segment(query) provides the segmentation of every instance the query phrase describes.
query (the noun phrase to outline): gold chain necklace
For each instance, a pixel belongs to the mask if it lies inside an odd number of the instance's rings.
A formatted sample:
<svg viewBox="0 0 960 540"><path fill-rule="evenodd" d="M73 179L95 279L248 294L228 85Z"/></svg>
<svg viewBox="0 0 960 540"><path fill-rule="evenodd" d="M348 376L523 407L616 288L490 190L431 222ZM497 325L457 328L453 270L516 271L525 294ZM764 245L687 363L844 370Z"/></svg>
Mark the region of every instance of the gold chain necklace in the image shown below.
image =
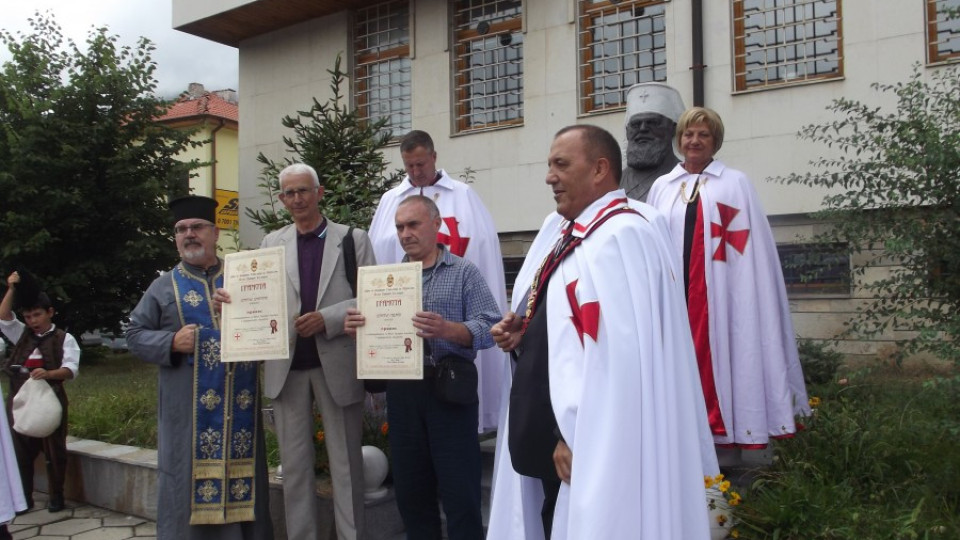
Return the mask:
<svg viewBox="0 0 960 540"><path fill-rule="evenodd" d="M533 309L536 303L540 280L546 266L552 259L558 256L564 245L564 241L569 232L564 232L560 239L556 243L552 251L548 253L541 263L536 272L532 281L530 292L528 296L525 314L525 319L528 320L533 316ZM572 231L573 224L571 222L570 226Z"/></svg>
<svg viewBox="0 0 960 540"><path fill-rule="evenodd" d="M693 191L690 197L687 197L686 192L687 183L685 181L681 183L680 190L680 198L688 205L695 201L701 188L706 182L707 178L701 175L697 179L694 185Z"/></svg>

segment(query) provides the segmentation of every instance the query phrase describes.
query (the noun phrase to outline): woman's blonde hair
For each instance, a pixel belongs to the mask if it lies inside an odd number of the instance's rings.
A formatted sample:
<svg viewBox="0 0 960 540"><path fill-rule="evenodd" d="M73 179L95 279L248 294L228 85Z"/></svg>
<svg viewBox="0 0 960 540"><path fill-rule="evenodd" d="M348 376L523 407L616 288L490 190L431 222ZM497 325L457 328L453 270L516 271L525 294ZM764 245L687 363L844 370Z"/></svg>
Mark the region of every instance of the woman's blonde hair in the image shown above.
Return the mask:
<svg viewBox="0 0 960 540"><path fill-rule="evenodd" d="M680 117L677 123L676 132L676 144L677 148L681 148L681 141L683 132L691 126L702 123L706 125L714 140L714 155L721 149L724 136L724 125L719 115L711 109L703 107L693 107L686 110Z"/></svg>

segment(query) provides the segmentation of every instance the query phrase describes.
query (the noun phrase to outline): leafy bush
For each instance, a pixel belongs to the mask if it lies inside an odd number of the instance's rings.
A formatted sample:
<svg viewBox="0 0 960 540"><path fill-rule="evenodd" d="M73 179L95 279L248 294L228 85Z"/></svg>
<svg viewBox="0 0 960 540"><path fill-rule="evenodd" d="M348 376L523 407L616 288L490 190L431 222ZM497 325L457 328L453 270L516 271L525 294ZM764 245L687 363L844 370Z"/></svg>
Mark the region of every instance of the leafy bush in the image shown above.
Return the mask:
<svg viewBox="0 0 960 540"><path fill-rule="evenodd" d="M809 240L818 243L849 245L853 256L853 273L867 300L848 324L844 335L856 338L871 338L895 330L905 337L898 341L897 361L920 351L960 363L960 272L960 221L958 215L960 184L960 72L955 66L930 71L917 64L910 78L902 83L872 85L877 92L896 99L896 107L879 107L846 98L837 99L827 108L835 114L835 120L802 128L799 137L834 150L811 162L810 170L778 178L783 183L804 185L825 193L822 210L814 215L820 221L831 225ZM887 266L891 260L897 264L884 279L868 278L867 269L878 264ZM947 9L947 17L958 17L956 9Z"/></svg>
<svg viewBox="0 0 960 540"><path fill-rule="evenodd" d="M805 420L808 429L793 439L775 442L776 459L771 470L762 472L743 496L743 504L735 510L742 538L790 540L834 539L861 539L882 540L960 538L960 432L955 423L943 420L960 418L960 380L940 379L937 384L905 378L901 372L887 378L890 366L877 368L863 377L851 377L852 385L834 383L810 389L823 396L812 418Z"/></svg>
<svg viewBox="0 0 960 540"><path fill-rule="evenodd" d="M176 260L166 196L184 192L189 173L202 165L195 158L185 161L204 142L192 140L193 133L157 122L169 105L156 97L154 45L143 37L134 45L125 45L105 27L89 29L82 44L66 37L52 14L38 12L28 19L30 28L21 34L0 30L0 45L5 51L0 62L0 197L0 263L4 277L15 268L29 268L57 305L58 324L78 336L93 329L119 329L119 323L162 268L169 268Z"/></svg>
<svg viewBox="0 0 960 540"><path fill-rule="evenodd" d="M818 385L832 381L844 358L841 353L828 349L826 344L808 339L797 339L800 360L806 384L809 385L813 384Z"/></svg>

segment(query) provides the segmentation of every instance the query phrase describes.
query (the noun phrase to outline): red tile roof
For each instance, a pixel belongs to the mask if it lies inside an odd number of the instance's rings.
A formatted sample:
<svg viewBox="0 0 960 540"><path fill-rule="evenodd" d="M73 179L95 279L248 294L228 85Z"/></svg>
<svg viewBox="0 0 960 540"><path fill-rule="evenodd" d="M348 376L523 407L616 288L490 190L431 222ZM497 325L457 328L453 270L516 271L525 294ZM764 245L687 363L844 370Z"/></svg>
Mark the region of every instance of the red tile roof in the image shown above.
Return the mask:
<svg viewBox="0 0 960 540"><path fill-rule="evenodd" d="M205 92L198 96L192 96L187 93L170 106L166 113L157 119L161 122L172 121L195 117L209 116L238 122L238 105L221 98L216 92Z"/></svg>

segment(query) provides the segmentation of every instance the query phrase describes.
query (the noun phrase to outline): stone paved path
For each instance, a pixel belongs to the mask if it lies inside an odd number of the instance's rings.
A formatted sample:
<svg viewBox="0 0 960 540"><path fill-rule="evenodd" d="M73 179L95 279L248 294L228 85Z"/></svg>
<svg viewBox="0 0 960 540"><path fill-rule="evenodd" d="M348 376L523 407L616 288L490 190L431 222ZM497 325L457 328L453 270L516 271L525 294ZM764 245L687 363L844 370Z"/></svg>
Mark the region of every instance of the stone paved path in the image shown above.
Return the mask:
<svg viewBox="0 0 960 540"><path fill-rule="evenodd" d="M67 500L65 510L53 514L46 509L47 499L46 494L34 493L35 508L25 514L16 517L8 527L15 540L27 539L40 540L124 540L128 539L147 540L156 540L156 524L144 518L125 515L101 508Z"/></svg>

